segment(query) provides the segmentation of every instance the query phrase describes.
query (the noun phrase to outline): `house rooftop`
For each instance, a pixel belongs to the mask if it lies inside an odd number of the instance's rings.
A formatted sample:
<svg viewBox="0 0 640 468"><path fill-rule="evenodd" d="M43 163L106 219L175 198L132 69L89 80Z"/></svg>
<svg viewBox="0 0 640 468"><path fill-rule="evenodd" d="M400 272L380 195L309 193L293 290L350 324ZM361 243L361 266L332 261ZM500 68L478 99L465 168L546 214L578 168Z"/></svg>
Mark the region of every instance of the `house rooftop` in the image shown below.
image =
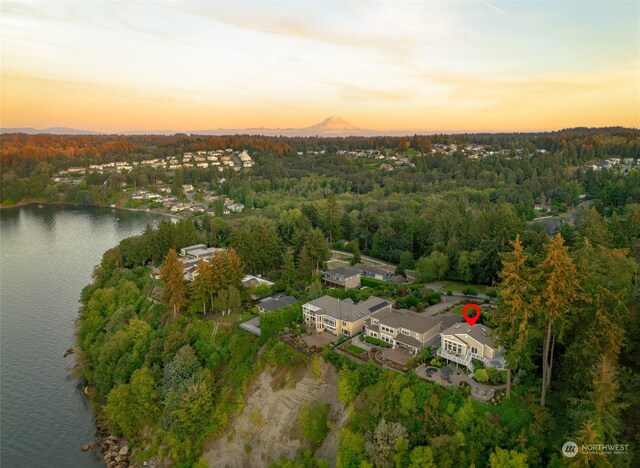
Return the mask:
<svg viewBox="0 0 640 468"><path fill-rule="evenodd" d="M262 299L258 304L258 307L268 312L274 311L287 306L295 304L298 300L292 296L280 296L278 297L270 297Z"/></svg>
<svg viewBox="0 0 640 468"><path fill-rule="evenodd" d="M353 265L354 269L362 272L366 272L374 274L383 276L390 273L390 272L381 268L374 266L366 265L362 263L357 263Z"/></svg>
<svg viewBox="0 0 640 468"><path fill-rule="evenodd" d="M349 301L344 301L327 295L306 303L322 309L323 313L337 319L352 322L365 317L390 305L386 300L373 296L366 300L356 303Z"/></svg>
<svg viewBox="0 0 640 468"><path fill-rule="evenodd" d="M494 341L492 337L492 330L484 325L478 324L471 326L465 323L457 323L440 332L443 335L455 335L459 336L463 335L467 335L484 345L494 348Z"/></svg>
<svg viewBox="0 0 640 468"><path fill-rule="evenodd" d="M383 310L372 315L372 318L379 320L380 324L382 324L392 328L402 328L419 333L423 333L434 328L440 324L442 320L426 314L422 314L405 309L401 309L399 310Z"/></svg>
<svg viewBox="0 0 640 468"><path fill-rule="evenodd" d="M339 267L337 268L336 268L325 271L325 275L326 274L333 276L341 276L345 278L347 278L361 274L359 273L361 272L354 269L343 267Z"/></svg>
<svg viewBox="0 0 640 468"><path fill-rule="evenodd" d="M185 252L189 252L193 250L200 249L205 249L208 247L204 244L196 244L194 245L188 246L181 249L181 250Z"/></svg>

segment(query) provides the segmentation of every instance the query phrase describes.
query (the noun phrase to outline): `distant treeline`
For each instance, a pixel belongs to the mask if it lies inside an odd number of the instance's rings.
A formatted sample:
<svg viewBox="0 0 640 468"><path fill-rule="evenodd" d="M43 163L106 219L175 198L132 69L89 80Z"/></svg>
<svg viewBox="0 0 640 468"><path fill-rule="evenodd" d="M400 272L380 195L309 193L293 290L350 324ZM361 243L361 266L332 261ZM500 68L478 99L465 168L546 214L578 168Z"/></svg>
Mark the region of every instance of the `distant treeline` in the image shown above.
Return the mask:
<svg viewBox="0 0 640 468"><path fill-rule="evenodd" d="M579 155L603 157L616 154L621 157L638 157L640 153L640 130L617 127L595 129L580 128L544 133L455 134L417 135L402 137L395 136L349 137L273 137L250 135L212 136L177 134L171 136L161 135L95 135L3 134L0 152L0 160L5 170L14 170L21 177L26 177L34 169L37 162L61 163L67 160L86 163L97 163L123 159L136 160L152 156L157 157L174 155L189 151L208 150L229 148L251 150L279 155L308 150L324 150L328 153L343 150L411 147L417 150L431 150L431 144L472 143L492 146L497 149L536 148L555 152L570 141Z"/></svg>

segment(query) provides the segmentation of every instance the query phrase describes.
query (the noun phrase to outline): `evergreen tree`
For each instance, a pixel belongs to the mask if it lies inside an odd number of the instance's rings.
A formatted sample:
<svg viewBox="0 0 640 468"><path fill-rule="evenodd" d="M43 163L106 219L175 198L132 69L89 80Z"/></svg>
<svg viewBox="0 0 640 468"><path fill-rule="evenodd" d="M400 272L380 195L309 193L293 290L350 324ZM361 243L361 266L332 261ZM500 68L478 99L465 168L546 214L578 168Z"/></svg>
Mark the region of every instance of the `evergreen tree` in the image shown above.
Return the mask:
<svg viewBox="0 0 640 468"><path fill-rule="evenodd" d="M528 257L524 250L519 235L511 244L514 251L501 254L503 268L500 274L501 282L497 289L499 300L497 309L488 315L488 319L498 339L498 343L506 349L505 356L508 362L507 394L510 395L511 385L511 371L523 368L533 368L532 358L533 352L532 342L536 334L532 319L538 306L538 300L531 283L532 277L531 268L527 265Z"/></svg>
<svg viewBox="0 0 640 468"><path fill-rule="evenodd" d="M216 298L214 300L214 310L221 312L223 316L227 310L228 312L229 306L229 291L225 289L218 291Z"/></svg>
<svg viewBox="0 0 640 468"><path fill-rule="evenodd" d="M190 286L192 293L192 299L196 302L202 302L203 314L206 314L206 302L209 300L212 293L211 274L211 269L210 264L202 260L198 263L197 270L197 276L192 282Z"/></svg>
<svg viewBox="0 0 640 468"><path fill-rule="evenodd" d="M227 309L229 314L238 310L242 303L239 290L233 286L228 287L228 301L227 305L228 309Z"/></svg>
<svg viewBox="0 0 640 468"><path fill-rule="evenodd" d="M297 278L298 272L295 265L293 252L291 250L287 250L284 256L284 260L281 279L285 284L289 286L293 285Z"/></svg>
<svg viewBox="0 0 640 468"><path fill-rule="evenodd" d="M336 198L333 194L327 197L326 206L325 206L323 222L324 226L324 231L329 240L330 245L331 244L340 237L342 229L341 228L341 216L339 207Z"/></svg>
<svg viewBox="0 0 640 468"><path fill-rule="evenodd" d="M175 249L170 249L160 270L161 276L164 283L164 287L162 295L163 299L167 305L173 308L173 317L175 318L186 297L186 288L183 277L183 264L178 258Z"/></svg>
<svg viewBox="0 0 640 468"><path fill-rule="evenodd" d="M308 234L304 244L303 250L305 250L308 258L304 260L313 266L313 271L316 272L325 268L326 261L328 261L330 257L328 246L321 231L317 228L312 230ZM302 251L301 253L301 260L302 258Z"/></svg>
<svg viewBox="0 0 640 468"><path fill-rule="evenodd" d="M574 305L580 297L580 282L575 264L569 255L568 250L561 235L557 234L546 247L546 257L539 266L539 277L541 292L542 307L540 308L545 330L542 361L543 367L543 377L541 397L541 407L545 406L547 390L550 386L552 373L554 349L557 336L562 334L567 324Z"/></svg>
<svg viewBox="0 0 640 468"><path fill-rule="evenodd" d="M240 226L235 227L232 232L230 238L231 245L236 249L239 256L243 263L250 272L264 274L269 270L277 269L282 263L283 246L276 230L275 224L271 219L265 218L249 218L243 222Z"/></svg>

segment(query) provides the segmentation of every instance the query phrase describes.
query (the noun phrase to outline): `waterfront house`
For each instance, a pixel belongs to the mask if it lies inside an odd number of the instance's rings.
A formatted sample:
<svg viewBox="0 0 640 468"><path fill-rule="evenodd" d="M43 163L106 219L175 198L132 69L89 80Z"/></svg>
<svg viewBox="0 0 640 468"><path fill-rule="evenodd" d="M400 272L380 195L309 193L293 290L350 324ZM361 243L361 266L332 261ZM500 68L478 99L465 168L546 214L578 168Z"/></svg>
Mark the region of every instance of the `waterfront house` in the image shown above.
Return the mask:
<svg viewBox="0 0 640 468"><path fill-rule="evenodd" d="M356 303L349 299L345 300L338 299L327 295L311 301L303 305L303 316L306 326L318 332L327 331L337 336L344 335L342 336L350 337L362 332L365 320L372 314L379 311L391 309L391 304L386 300L373 296L366 300Z"/></svg>
<svg viewBox="0 0 640 468"><path fill-rule="evenodd" d="M492 367L500 369L506 368L506 363L501 355L502 351L496 348L491 329L483 325L478 325L470 326L465 323L457 323L440 332L441 341L440 346L436 354L450 361L463 365L473 371L474 367L472 361L475 359L481 361L485 367Z"/></svg>
<svg viewBox="0 0 640 468"><path fill-rule="evenodd" d="M181 249L181 256L189 260L197 260L201 259L206 261L210 260L212 256L216 253L225 251L227 249L213 247L207 248L207 246L203 244L197 244L195 245L189 246Z"/></svg>
<svg viewBox="0 0 640 468"><path fill-rule="evenodd" d="M398 310L392 309L385 309L372 314L364 323L364 334L391 344L393 348L405 348L414 355L425 348L438 343L438 335L444 326L441 319L426 314L422 314L403 309Z"/></svg>

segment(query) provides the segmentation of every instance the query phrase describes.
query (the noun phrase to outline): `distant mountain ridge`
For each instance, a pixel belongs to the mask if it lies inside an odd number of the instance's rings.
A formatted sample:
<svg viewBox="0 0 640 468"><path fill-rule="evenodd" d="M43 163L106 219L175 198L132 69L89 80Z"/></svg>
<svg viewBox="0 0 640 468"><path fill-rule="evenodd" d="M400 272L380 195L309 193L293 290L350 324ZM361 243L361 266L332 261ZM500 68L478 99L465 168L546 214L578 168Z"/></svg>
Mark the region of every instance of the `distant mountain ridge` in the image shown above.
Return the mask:
<svg viewBox="0 0 640 468"><path fill-rule="evenodd" d="M196 130L183 132L168 129L164 130L138 130L119 132L101 132L82 130L65 127L57 127L38 129L30 127L4 128L0 129L0 133L4 134L13 133L35 134L70 135L86 134L91 135L105 134L116 135L145 135L149 134L164 135L172 135L182 133L196 135L215 135L250 134L272 136L342 136L382 134L386 132L380 132L358 128L342 118L336 116L332 116L312 126L301 128L255 128L233 129L224 128Z"/></svg>
<svg viewBox="0 0 640 468"><path fill-rule="evenodd" d="M632 131L630 132L638 132L638 128L630 128L617 126L603 127L578 127L547 131L521 131L507 132L455 131L451 132L439 131L411 131L407 130L383 131L358 128L347 121L337 116L331 116L314 125L301 128L255 128L233 129L227 128L207 129L188 131L177 131L169 129L159 130L138 130L118 132L103 132L84 130L66 127L53 127L42 129L38 129L30 127L0 128L0 134L20 133L32 135L39 134L64 135L173 135L177 134L221 136L226 135L261 135L265 136L306 137L312 136L329 137L364 136L410 136L416 134L426 135L441 134L474 135L486 135L517 134L526 136L548 134L583 134L591 132L611 133Z"/></svg>
<svg viewBox="0 0 640 468"><path fill-rule="evenodd" d="M30 127L18 127L16 128L0 128L0 134L14 133L35 134L69 135L94 135L107 134L107 133L77 129L66 127L53 127L42 129L38 129Z"/></svg>

